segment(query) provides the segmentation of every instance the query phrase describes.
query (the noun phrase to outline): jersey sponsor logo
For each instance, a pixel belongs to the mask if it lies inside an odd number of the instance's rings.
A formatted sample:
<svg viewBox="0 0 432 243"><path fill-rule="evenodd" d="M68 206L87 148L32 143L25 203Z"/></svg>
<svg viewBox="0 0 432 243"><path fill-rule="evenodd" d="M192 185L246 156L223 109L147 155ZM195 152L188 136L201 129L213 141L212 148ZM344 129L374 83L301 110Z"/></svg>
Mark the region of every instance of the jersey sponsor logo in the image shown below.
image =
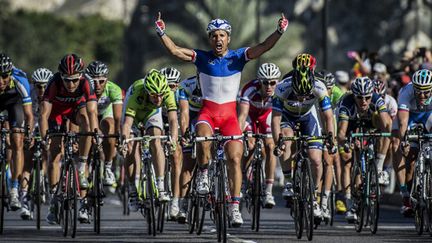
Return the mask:
<svg viewBox="0 0 432 243"><path fill-rule="evenodd" d="M208 64L213 65L215 65L215 60L211 60L211 58L208 62Z"/></svg>
<svg viewBox="0 0 432 243"><path fill-rule="evenodd" d="M57 100L59 100L61 102L70 103L75 102L81 99L82 97L83 96L75 97L67 97L55 96Z"/></svg>

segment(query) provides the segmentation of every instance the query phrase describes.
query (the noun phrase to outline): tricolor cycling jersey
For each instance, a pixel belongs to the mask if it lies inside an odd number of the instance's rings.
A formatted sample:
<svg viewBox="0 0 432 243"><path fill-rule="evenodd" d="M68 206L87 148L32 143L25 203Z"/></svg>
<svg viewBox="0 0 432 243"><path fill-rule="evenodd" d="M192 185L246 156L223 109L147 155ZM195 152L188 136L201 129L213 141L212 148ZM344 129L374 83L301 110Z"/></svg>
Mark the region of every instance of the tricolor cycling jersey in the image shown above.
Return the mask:
<svg viewBox="0 0 432 243"><path fill-rule="evenodd" d="M248 60L246 53L248 48L242 48L235 50L228 50L228 53L222 57L215 56L212 51L194 50L196 55L193 61L198 69L200 86L202 89L202 95L203 99L219 104L223 104L236 101L241 78L241 73Z"/></svg>
<svg viewBox="0 0 432 243"><path fill-rule="evenodd" d="M428 104L424 106L421 106L417 104L416 97L412 83L410 83L400 89L398 97L398 110L408 111L411 113L419 113L432 111L432 97L428 100Z"/></svg>
<svg viewBox="0 0 432 243"><path fill-rule="evenodd" d="M192 114L192 116L196 116L202 107L202 93L200 88L199 87L197 78L194 76L182 81L180 84L179 91L179 100L187 100L189 104L189 109Z"/></svg>
<svg viewBox="0 0 432 243"><path fill-rule="evenodd" d="M100 115L106 112L106 111L110 106L112 110L112 108L111 104L123 104L123 97L121 88L116 84L110 81L107 81L107 83L103 92L99 98L98 101L98 114Z"/></svg>
<svg viewBox="0 0 432 243"><path fill-rule="evenodd" d="M358 114L358 111L356 103L354 94L349 94L343 97L339 104L338 111L338 121L342 121L344 120L349 121L358 119L358 115L360 115L360 118L372 119L372 114L375 112L381 113L382 112L387 112L387 108L384 100L379 94L373 93L369 107L368 111L363 114Z"/></svg>
<svg viewBox="0 0 432 243"><path fill-rule="evenodd" d="M152 103L148 94L144 86L144 79L141 79L134 82L130 88L128 89L127 96L124 100L127 100L125 114L127 116L134 117L138 114L149 114L156 111L160 108ZM166 107L167 111L177 110L176 102L173 91L169 91L164 94L162 106Z"/></svg>
<svg viewBox="0 0 432 243"><path fill-rule="evenodd" d="M314 87L310 96L306 97L306 99L302 101L299 101L297 95L294 93L292 85L292 76L290 76L283 80L276 86L275 93L273 97L272 108L276 111L286 114L293 117L301 117L306 115L311 112L311 111L317 100L319 103L319 107L323 112L332 108L330 99L327 92L325 84L321 81L315 80Z"/></svg>
<svg viewBox="0 0 432 243"><path fill-rule="evenodd" d="M15 103L19 101L24 105L28 105L32 104L30 85L26 76L25 72L19 69L14 67L12 70L11 79L8 86L6 87L4 91L0 92L0 106L4 106L7 104Z"/></svg>
<svg viewBox="0 0 432 243"><path fill-rule="evenodd" d="M250 104L249 113L255 116L258 116L272 110L272 97L263 98L261 94L261 84L259 80L252 80L245 85L240 92L240 102Z"/></svg>
<svg viewBox="0 0 432 243"><path fill-rule="evenodd" d="M395 118L397 114L398 106L396 100L391 96L387 94L384 99L387 109L388 112L391 118L393 119Z"/></svg>

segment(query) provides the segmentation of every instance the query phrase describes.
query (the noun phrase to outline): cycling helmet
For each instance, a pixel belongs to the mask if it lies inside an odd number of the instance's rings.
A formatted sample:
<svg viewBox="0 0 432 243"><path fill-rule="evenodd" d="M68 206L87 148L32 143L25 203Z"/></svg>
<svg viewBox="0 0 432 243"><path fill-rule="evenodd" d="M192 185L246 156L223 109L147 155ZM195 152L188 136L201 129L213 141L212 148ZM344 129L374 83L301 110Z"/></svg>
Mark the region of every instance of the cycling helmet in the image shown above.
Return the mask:
<svg viewBox="0 0 432 243"><path fill-rule="evenodd" d="M374 88L373 82L367 77L359 77L355 79L351 86L352 93L357 96L368 96L373 94Z"/></svg>
<svg viewBox="0 0 432 243"><path fill-rule="evenodd" d="M387 87L386 83L383 81L377 79L373 81L374 87L374 92L381 95L385 95Z"/></svg>
<svg viewBox="0 0 432 243"><path fill-rule="evenodd" d="M108 66L104 63L100 61L92 61L87 67L85 71L89 76L93 78L100 77L107 77L108 73L109 73Z"/></svg>
<svg viewBox="0 0 432 243"><path fill-rule="evenodd" d="M62 58L59 64L58 69L61 75L68 75L68 76L81 73L84 71L84 63L82 59L83 58L81 58L75 54L68 54Z"/></svg>
<svg viewBox="0 0 432 243"><path fill-rule="evenodd" d="M432 73L431 71L426 69L422 69L417 71L413 74L412 79L413 86L415 90L420 91L431 90L432 88Z"/></svg>
<svg viewBox="0 0 432 243"><path fill-rule="evenodd" d="M314 86L314 71L307 67L302 67L297 69L293 72L292 86L295 93L302 96L311 94Z"/></svg>
<svg viewBox="0 0 432 243"><path fill-rule="evenodd" d="M275 79L279 79L281 75L281 73L278 66L272 63L263 63L259 68L257 74L257 78L260 79L268 79L266 80Z"/></svg>
<svg viewBox="0 0 432 243"><path fill-rule="evenodd" d="M33 82L37 84L39 83L42 84L48 83L48 82L51 78L53 75L53 74L49 69L45 68L39 68L33 72L32 77Z"/></svg>
<svg viewBox="0 0 432 243"><path fill-rule="evenodd" d="M0 73L7 73L11 71L13 67L13 65L12 61L10 57L3 53L0 53Z"/></svg>
<svg viewBox="0 0 432 243"><path fill-rule="evenodd" d="M150 94L160 94L168 92L170 90L167 84L167 80L166 77L157 70L155 69L151 69L144 79L144 86L146 91Z"/></svg>
<svg viewBox="0 0 432 243"><path fill-rule="evenodd" d="M176 84L180 82L180 73L176 68L170 67L164 67L166 68L162 68L160 71L161 74L165 75L165 76L167 80L168 84L171 83L176 83Z"/></svg>
<svg viewBox="0 0 432 243"><path fill-rule="evenodd" d="M209 35L214 31L219 30L223 30L227 32L229 36L231 33L231 26L229 22L227 20L223 19L214 19L212 20L211 20L207 27L207 32Z"/></svg>
<svg viewBox="0 0 432 243"><path fill-rule="evenodd" d="M302 67L307 67L311 69L312 70L314 70L316 65L316 61L315 57L309 54L307 54L303 53L296 56L292 63L292 67L295 69Z"/></svg>
<svg viewBox="0 0 432 243"><path fill-rule="evenodd" d="M316 79L322 81L325 85L328 88L332 88L335 84L335 78L333 74L332 73L325 70L321 70L323 71L318 72L315 76Z"/></svg>

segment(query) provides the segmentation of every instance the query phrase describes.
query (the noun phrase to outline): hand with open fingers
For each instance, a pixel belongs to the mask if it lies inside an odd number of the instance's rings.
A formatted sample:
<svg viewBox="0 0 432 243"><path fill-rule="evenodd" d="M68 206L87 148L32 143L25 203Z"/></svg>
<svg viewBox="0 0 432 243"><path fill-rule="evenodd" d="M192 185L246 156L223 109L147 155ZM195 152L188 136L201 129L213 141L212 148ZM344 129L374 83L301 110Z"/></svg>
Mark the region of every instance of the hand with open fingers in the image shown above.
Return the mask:
<svg viewBox="0 0 432 243"><path fill-rule="evenodd" d="M277 31L281 34L282 34L286 31L289 24L289 22L287 18L285 17L283 13L281 13L281 17L278 21Z"/></svg>
<svg viewBox="0 0 432 243"><path fill-rule="evenodd" d="M410 149L410 143L407 141L401 141L400 146L403 156L406 156L404 157L408 156Z"/></svg>
<svg viewBox="0 0 432 243"><path fill-rule="evenodd" d="M283 146L276 146L273 152L273 153L276 157L280 157L282 155L285 148L285 145L281 145Z"/></svg>
<svg viewBox="0 0 432 243"><path fill-rule="evenodd" d="M186 136L182 136L180 140L181 145L182 147L186 147L189 146L190 142L190 141L189 137Z"/></svg>
<svg viewBox="0 0 432 243"><path fill-rule="evenodd" d="M165 24L163 20L161 18L161 14L162 13L158 12L158 17L156 21L155 20L155 25L156 31L159 37L162 37L165 33Z"/></svg>

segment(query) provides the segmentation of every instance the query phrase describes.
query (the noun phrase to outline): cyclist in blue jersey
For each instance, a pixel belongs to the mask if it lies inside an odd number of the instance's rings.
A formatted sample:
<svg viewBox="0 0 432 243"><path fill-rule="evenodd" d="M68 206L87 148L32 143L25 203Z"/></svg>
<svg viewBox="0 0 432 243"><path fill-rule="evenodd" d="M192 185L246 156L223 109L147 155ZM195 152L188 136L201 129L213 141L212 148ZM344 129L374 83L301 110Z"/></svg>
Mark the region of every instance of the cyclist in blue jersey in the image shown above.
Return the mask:
<svg viewBox="0 0 432 243"><path fill-rule="evenodd" d="M30 126L30 132L33 132L34 120L32 110L32 102L30 94L30 86L25 73L14 66L10 57L3 53L0 53L0 112L6 110L8 113L8 122L13 131L18 132L23 131L25 126ZM27 194L29 178L29 173L25 176L23 176L24 159L24 133L13 133L11 136L12 159L11 164L11 179L12 183L10 192L9 193L9 204L12 211L20 210L24 198L26 198ZM21 177L21 188L19 180ZM20 193L18 190L20 186Z"/></svg>
<svg viewBox="0 0 432 243"><path fill-rule="evenodd" d="M236 114L236 100L243 68L249 60L258 58L273 47L288 27L288 21L283 14L278 23L277 29L261 43L252 47L233 50L228 49L232 30L229 22L222 19L214 19L206 26L211 50L207 51L178 47L165 32L165 24L159 13L155 26L161 41L171 54L181 60L195 63L199 74L199 79L203 96L203 104L196 127L198 136L211 136L217 127L222 135L240 135L241 131ZM239 208L241 183L242 179L241 162L243 147L240 141L229 141L225 146L226 150L228 178L232 181L230 191L231 198L229 206L229 216L233 227L239 227L243 222ZM211 142L198 143L197 150L197 159L199 166L198 175L199 179L198 192L205 195L209 192L208 171L208 163L211 157Z"/></svg>

